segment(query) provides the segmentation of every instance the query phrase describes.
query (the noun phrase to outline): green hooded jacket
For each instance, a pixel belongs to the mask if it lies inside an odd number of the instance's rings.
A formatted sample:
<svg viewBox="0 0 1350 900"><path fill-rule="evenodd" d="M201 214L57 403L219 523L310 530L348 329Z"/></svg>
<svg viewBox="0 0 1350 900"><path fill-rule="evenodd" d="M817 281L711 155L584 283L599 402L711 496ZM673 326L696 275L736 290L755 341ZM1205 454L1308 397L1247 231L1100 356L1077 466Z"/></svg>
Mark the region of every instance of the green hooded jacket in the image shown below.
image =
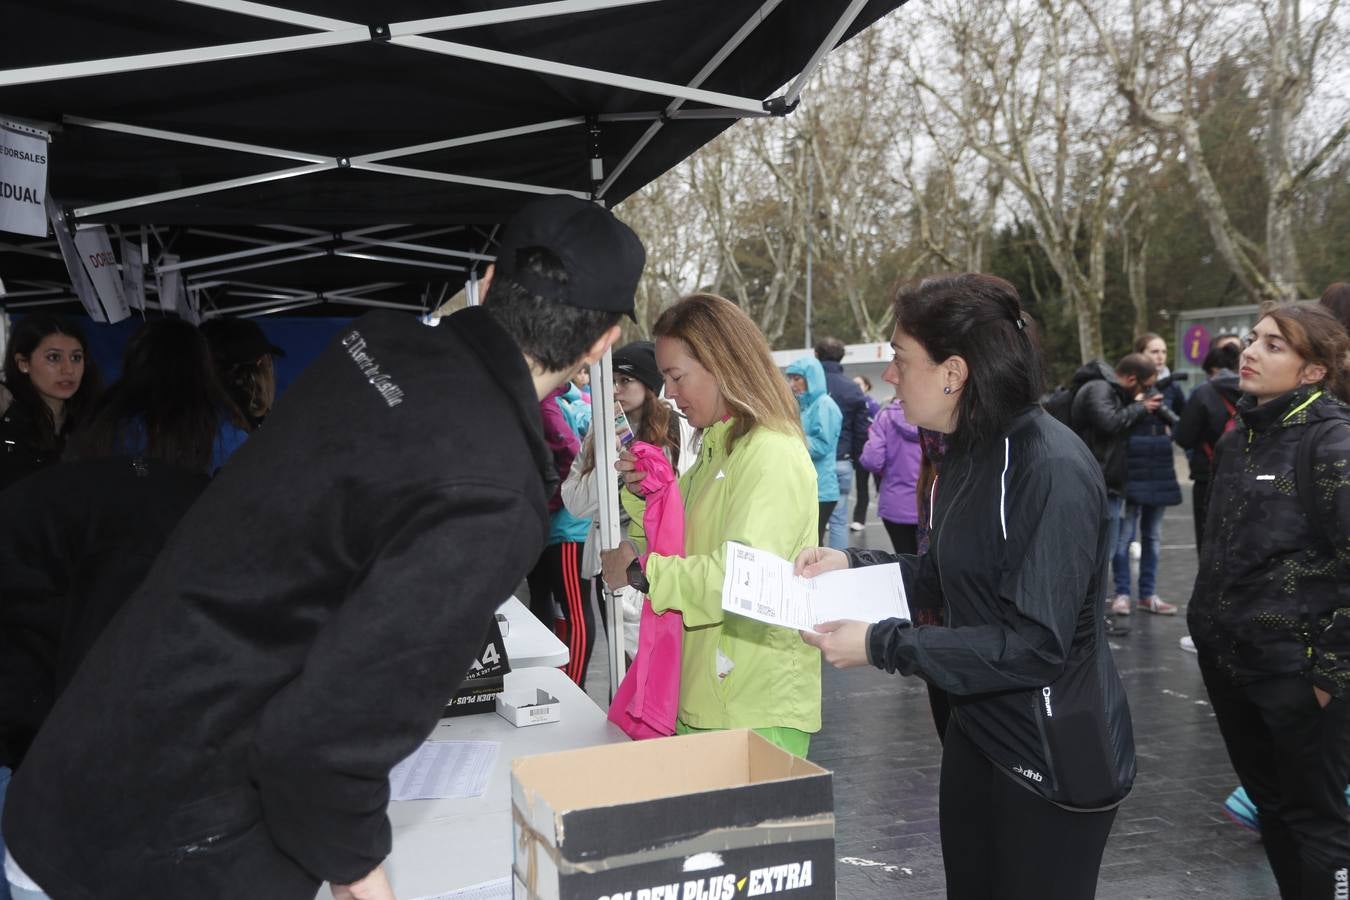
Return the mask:
<svg viewBox="0 0 1350 900"><path fill-rule="evenodd" d="M815 543L817 523L816 475L802 437L759 427L742 437L730 454L727 448L731 419L705 429L698 460L679 482L685 508L685 558L650 555L646 569L653 608L658 612L676 608L684 615L684 631L679 718L689 726L708 729L786 727L812 733L820 729L821 677L819 652L803 642L796 631L722 613L721 598L727 541L739 542L791 560Z"/></svg>

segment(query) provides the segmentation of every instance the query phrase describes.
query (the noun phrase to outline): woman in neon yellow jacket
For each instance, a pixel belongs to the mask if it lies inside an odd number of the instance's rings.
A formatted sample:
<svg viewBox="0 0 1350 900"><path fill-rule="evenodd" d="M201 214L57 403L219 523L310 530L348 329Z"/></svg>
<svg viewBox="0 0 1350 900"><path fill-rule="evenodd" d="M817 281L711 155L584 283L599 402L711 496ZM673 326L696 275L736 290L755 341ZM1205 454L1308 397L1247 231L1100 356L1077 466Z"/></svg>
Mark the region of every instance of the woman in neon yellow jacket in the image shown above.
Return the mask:
<svg viewBox="0 0 1350 900"><path fill-rule="evenodd" d="M745 313L720 296L692 295L666 310L652 330L666 395L703 435L698 461L679 481L686 512L684 558L649 555L644 574L628 570L637 553L628 543L603 555L604 578L612 586L643 583L656 611L677 610L683 614L684 632L678 732L749 727L797 755L806 754L811 734L820 729L820 655L794 631L723 613L721 606L726 541L735 541L791 559L815 542L817 512L816 477L801 429L796 402L774 364L764 337ZM631 489L642 479L626 452L617 465Z"/></svg>

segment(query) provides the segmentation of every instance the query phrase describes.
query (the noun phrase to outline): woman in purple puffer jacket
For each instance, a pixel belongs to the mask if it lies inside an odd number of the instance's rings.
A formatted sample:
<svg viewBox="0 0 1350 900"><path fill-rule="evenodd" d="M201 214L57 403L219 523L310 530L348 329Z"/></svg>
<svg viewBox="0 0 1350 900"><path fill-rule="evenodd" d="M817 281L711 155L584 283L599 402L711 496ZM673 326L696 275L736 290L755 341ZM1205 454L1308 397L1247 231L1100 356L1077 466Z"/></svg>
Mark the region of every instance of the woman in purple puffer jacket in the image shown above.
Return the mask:
<svg viewBox="0 0 1350 900"><path fill-rule="evenodd" d="M868 439L859 459L861 467L882 476L878 496L878 512L889 534L896 553L917 554L917 509L915 492L920 470L921 452L918 429L906 420L902 404L897 397L880 410L869 428Z"/></svg>

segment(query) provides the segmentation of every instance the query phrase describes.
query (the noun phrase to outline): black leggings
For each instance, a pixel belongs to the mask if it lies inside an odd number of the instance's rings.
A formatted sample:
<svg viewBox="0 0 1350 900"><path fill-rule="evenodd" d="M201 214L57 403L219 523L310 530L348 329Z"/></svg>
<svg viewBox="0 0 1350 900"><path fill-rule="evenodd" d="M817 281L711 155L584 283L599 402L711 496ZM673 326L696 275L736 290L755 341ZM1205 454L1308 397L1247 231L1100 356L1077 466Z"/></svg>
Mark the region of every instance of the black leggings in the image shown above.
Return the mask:
<svg viewBox="0 0 1350 900"><path fill-rule="evenodd" d="M532 612L552 631L554 623L554 599L561 607L568 625L568 642L569 660L564 670L568 677L583 688L595 637L594 615L590 601L591 579L582 576L580 561L582 545L574 541L548 545L527 577Z"/></svg>
<svg viewBox="0 0 1350 900"><path fill-rule="evenodd" d="M1053 804L1020 785L979 751L954 718L946 731L942 760L939 813L948 900L1090 900L1094 897L1102 855L1117 810L1074 813Z"/></svg>
<svg viewBox="0 0 1350 900"><path fill-rule="evenodd" d="M917 534L917 525L894 522L883 519L883 523L893 545L895 553L900 554L917 555L918 551Z"/></svg>
<svg viewBox="0 0 1350 900"><path fill-rule="evenodd" d="M839 501L818 501L819 508L818 531L818 535L817 546L823 546L824 542L824 534L831 516Z"/></svg>
<svg viewBox="0 0 1350 900"><path fill-rule="evenodd" d="M854 468L855 474L856 498L853 521L865 525L870 496L870 481L874 478L873 474L855 462ZM846 502L846 498L841 498L841 502Z"/></svg>

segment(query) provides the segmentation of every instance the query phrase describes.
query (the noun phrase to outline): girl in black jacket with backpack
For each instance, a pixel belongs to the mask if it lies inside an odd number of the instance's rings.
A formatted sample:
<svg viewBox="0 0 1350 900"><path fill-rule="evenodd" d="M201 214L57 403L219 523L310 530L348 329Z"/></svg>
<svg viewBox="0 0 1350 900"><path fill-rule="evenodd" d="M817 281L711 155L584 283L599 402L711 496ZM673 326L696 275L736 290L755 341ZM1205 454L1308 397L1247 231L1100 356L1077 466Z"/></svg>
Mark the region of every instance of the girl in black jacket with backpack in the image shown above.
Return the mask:
<svg viewBox="0 0 1350 900"><path fill-rule="evenodd" d="M914 424L945 433L951 444L930 494L931 549L921 558L861 550L808 549L797 558L797 573L809 576L847 566L899 562L912 606L941 605L943 625L915 625L909 620L822 623L801 635L837 667L872 664L893 673L918 676L950 697L951 713L944 741L939 804L948 897L963 900L1083 900L1094 895L1101 855L1118 805L1133 786L1135 763L1131 721L1122 685L1106 645L1100 602L1111 528L1102 469L1077 435L1037 407L1042 358L1013 286L993 276L968 274L930 278L897 293L894 361L886 372Z"/></svg>
<svg viewBox="0 0 1350 900"><path fill-rule="evenodd" d="M1316 307L1281 306L1268 309L1252 331L1240 361L1240 386L1246 394L1238 404L1238 426L1220 440L1215 456L1205 545L1187 617L1206 685L1232 764L1258 812L1264 846L1284 900L1345 897L1350 885L1350 812L1343 792L1350 777L1350 467L1350 409L1339 397L1350 396L1350 338L1332 315Z"/></svg>

